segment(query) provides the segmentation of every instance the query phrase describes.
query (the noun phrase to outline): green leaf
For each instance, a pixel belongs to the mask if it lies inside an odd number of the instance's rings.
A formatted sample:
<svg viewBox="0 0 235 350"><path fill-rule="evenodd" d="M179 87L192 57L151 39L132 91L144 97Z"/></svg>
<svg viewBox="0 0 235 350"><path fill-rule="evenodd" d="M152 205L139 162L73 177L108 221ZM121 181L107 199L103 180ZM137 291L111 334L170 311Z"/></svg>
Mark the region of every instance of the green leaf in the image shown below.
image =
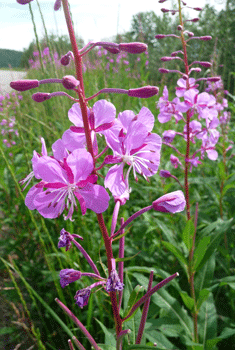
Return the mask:
<svg viewBox="0 0 235 350"><path fill-rule="evenodd" d="M186 307L190 310L192 310L194 306L194 302L193 298L190 297L187 293L188 292L183 291L181 292L180 293L181 297Z"/></svg>
<svg viewBox="0 0 235 350"><path fill-rule="evenodd" d="M208 339L212 339L216 337L217 335L217 315L212 292L210 293L207 299L202 305L200 309L200 311L198 315L198 325L199 337L205 348L206 342Z"/></svg>
<svg viewBox="0 0 235 350"><path fill-rule="evenodd" d="M223 233L229 230L233 223L233 218L230 219L225 221L224 221L220 219L213 223L209 225L202 231L203 235L207 235L210 234L216 227L215 233L214 233L210 236L211 238L210 242L204 255L197 267L197 271L200 270L203 265L208 261L211 256L216 250L220 243L222 238L223 238Z"/></svg>
<svg viewBox="0 0 235 350"><path fill-rule="evenodd" d="M157 319L150 319L146 322L145 333L146 334L151 333L152 330L157 329L162 333L168 337L174 337L176 338L180 336L180 333L183 333L183 328L179 323L178 319L174 318L175 319L168 317L161 317Z"/></svg>
<svg viewBox="0 0 235 350"><path fill-rule="evenodd" d="M206 342L206 350L210 350L211 349L219 342L224 339L226 339L234 335L235 333L235 329L230 328L226 327L225 327L219 337L214 338L212 339L208 339Z"/></svg>
<svg viewBox="0 0 235 350"><path fill-rule="evenodd" d="M184 269L187 275L187 261L185 257L184 256L181 251L172 244L168 242L164 241L162 241L162 244L172 253L173 253L176 258L177 258L181 265Z"/></svg>
<svg viewBox="0 0 235 350"><path fill-rule="evenodd" d="M185 333L191 338L191 335L193 331L192 319L189 317L185 309L181 306L179 302L168 293L165 288L162 288L152 295L151 298L152 301L161 308L165 310L167 314L164 316L176 319L176 317L183 328Z"/></svg>
<svg viewBox="0 0 235 350"><path fill-rule="evenodd" d="M124 262L132 259L137 256L137 255L141 253L142 252L139 252L134 255L130 257L124 258L117 258L116 257L115 262L119 262L123 261Z"/></svg>
<svg viewBox="0 0 235 350"><path fill-rule="evenodd" d="M169 341L165 335L160 332L156 330L152 330L151 333L149 333L146 335L147 339L153 343L157 342L157 350L160 346L160 348L169 350L171 349L175 349L175 346ZM156 350L156 347L155 348Z"/></svg>
<svg viewBox="0 0 235 350"><path fill-rule="evenodd" d="M192 221L192 219L188 220L190 221L187 221L186 225L182 233L182 239L186 246L189 252L191 250L193 241L193 237L195 229L194 224Z"/></svg>
<svg viewBox="0 0 235 350"><path fill-rule="evenodd" d="M136 345L127 345L129 346L125 349L130 350L135 349L139 350L137 349L142 350L156 350L156 346L152 346L137 344L138 345L134 344ZM164 350L167 348L161 348L157 347L157 350Z"/></svg>
<svg viewBox="0 0 235 350"><path fill-rule="evenodd" d="M211 282L214 276L215 266L216 265L215 258L215 252L207 261L197 273L195 276L195 291L197 295L202 289L207 288L211 286Z"/></svg>
<svg viewBox="0 0 235 350"><path fill-rule="evenodd" d="M202 289L199 294L199 296L197 302L197 310L199 310L201 306L207 299L210 293L210 291L206 289Z"/></svg>
<svg viewBox="0 0 235 350"><path fill-rule="evenodd" d="M144 287L139 285L137 285L130 295L128 302L127 308L125 309L123 318L125 318L126 317L133 306L138 300L139 299L138 297L139 293L143 291Z"/></svg>
<svg viewBox="0 0 235 350"><path fill-rule="evenodd" d="M199 243L195 250L194 255L193 267L194 271L197 271L197 269L205 254L208 246L210 242L210 237L208 236L206 236L202 238Z"/></svg>
<svg viewBox="0 0 235 350"><path fill-rule="evenodd" d="M106 326L101 322L97 319L95 317L95 319L97 322L101 327L105 335L105 345L109 345L109 346L114 348L115 350L116 348L116 339L114 335L113 334L113 329L112 332L106 328Z"/></svg>
<svg viewBox="0 0 235 350"><path fill-rule="evenodd" d="M0 335L10 334L11 333L15 332L14 328L12 327L2 327L0 330Z"/></svg>
<svg viewBox="0 0 235 350"><path fill-rule="evenodd" d="M104 344L96 344L98 345L100 349L105 350L116 350L116 345L115 347Z"/></svg>

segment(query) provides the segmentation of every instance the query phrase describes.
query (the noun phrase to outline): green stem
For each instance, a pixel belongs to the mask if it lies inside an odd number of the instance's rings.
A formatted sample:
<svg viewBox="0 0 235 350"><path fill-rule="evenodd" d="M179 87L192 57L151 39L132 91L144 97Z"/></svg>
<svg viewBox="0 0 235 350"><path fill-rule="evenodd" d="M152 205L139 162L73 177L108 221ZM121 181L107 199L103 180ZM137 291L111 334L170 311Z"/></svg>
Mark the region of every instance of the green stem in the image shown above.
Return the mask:
<svg viewBox="0 0 235 350"><path fill-rule="evenodd" d="M34 19L34 17L31 5L29 2L29 8L31 16L31 20L32 20L34 30L36 42L38 51L39 51L39 58L41 66L43 72L45 73L45 70L42 59L42 54L40 45L37 33L36 25Z"/></svg>

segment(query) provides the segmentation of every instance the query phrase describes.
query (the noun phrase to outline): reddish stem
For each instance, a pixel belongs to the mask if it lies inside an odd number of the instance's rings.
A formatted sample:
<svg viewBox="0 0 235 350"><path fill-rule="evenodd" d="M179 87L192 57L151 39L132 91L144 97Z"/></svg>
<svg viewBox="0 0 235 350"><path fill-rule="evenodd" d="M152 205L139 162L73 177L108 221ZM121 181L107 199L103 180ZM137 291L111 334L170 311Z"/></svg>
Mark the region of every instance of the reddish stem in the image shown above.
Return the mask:
<svg viewBox="0 0 235 350"><path fill-rule="evenodd" d="M87 111L87 107L84 89L82 67L82 58L79 52L77 45L71 17L69 9L68 0L62 0L63 7L70 38L72 49L73 51L76 70L76 76L80 83L80 89L76 91L78 92L83 121L88 151L89 151L93 158L94 164L95 166L95 158L91 139L91 135L88 118ZM104 241L106 250L108 266L109 274L111 271L111 260L113 257L112 247L112 243L109 237L103 218L102 214L97 214L97 217ZM110 292L110 296L111 300L117 335L119 334L122 328L122 321L119 314L116 293L114 292Z"/></svg>

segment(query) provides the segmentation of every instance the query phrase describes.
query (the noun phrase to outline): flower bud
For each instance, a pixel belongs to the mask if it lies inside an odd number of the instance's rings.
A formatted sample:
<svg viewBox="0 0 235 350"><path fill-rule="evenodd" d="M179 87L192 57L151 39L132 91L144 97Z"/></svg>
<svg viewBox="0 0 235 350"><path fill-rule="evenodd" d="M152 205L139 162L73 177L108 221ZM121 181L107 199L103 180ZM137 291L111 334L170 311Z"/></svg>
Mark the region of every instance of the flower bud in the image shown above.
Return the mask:
<svg viewBox="0 0 235 350"><path fill-rule="evenodd" d="M64 76L62 80L62 84L66 89L70 90L74 89L79 86L80 82L73 76L69 75L65 76Z"/></svg>
<svg viewBox="0 0 235 350"><path fill-rule="evenodd" d="M123 51L133 54L137 54L145 52L147 49L147 45L143 43L137 42L133 42L129 43L121 43L118 45L120 50Z"/></svg>
<svg viewBox="0 0 235 350"><path fill-rule="evenodd" d="M51 98L50 93L46 93L38 92L32 95L32 99L36 102L43 102Z"/></svg>
<svg viewBox="0 0 235 350"><path fill-rule="evenodd" d="M159 90L159 88L155 86L146 86L144 87L133 89L128 90L128 96L142 98L148 98L158 94Z"/></svg>
<svg viewBox="0 0 235 350"><path fill-rule="evenodd" d="M156 200L152 203L153 207L153 209L157 211L162 212L174 213L183 211L185 207L186 203L184 195L182 191L179 190L174 192L164 195Z"/></svg>
<svg viewBox="0 0 235 350"><path fill-rule="evenodd" d="M212 37L210 36L202 36L198 38L201 40L206 41L208 41L212 39Z"/></svg>
<svg viewBox="0 0 235 350"><path fill-rule="evenodd" d="M192 8L197 11L201 11L202 9L203 8L195 7L196 8Z"/></svg>
<svg viewBox="0 0 235 350"><path fill-rule="evenodd" d="M161 176L159 177L167 178L172 177L172 175L169 171L165 170L160 170L159 175Z"/></svg>
<svg viewBox="0 0 235 350"><path fill-rule="evenodd" d="M25 91L30 90L30 89L39 87L39 81L35 79L36 80L31 80L27 79L29 80L22 80L14 81L10 83L10 87L18 91Z"/></svg>
<svg viewBox="0 0 235 350"><path fill-rule="evenodd" d="M207 78L207 81L214 82L220 81L221 79L221 77L219 76L217 77L211 77Z"/></svg>
<svg viewBox="0 0 235 350"><path fill-rule="evenodd" d="M157 39L162 39L166 37L167 36L163 34L159 34L154 37Z"/></svg>
<svg viewBox="0 0 235 350"><path fill-rule="evenodd" d="M67 55L63 55L65 56L62 56L60 62L63 66L67 66L70 62L71 58Z"/></svg>
<svg viewBox="0 0 235 350"><path fill-rule="evenodd" d="M197 63L204 67L209 68L213 65L209 62L201 61L200 61Z"/></svg>
<svg viewBox="0 0 235 350"><path fill-rule="evenodd" d="M82 308L88 304L88 300L91 292L91 288L87 287L85 288L80 290L76 292L75 296L74 298L77 305Z"/></svg>
<svg viewBox="0 0 235 350"><path fill-rule="evenodd" d="M163 8L160 10L164 13L166 13L170 11L169 9Z"/></svg>
<svg viewBox="0 0 235 350"><path fill-rule="evenodd" d="M34 0L16 0L17 2L18 3L23 5L27 4L32 1Z"/></svg>
<svg viewBox="0 0 235 350"><path fill-rule="evenodd" d="M170 70L163 68L159 68L159 72L164 74L165 72L165 74L170 72L168 71Z"/></svg>
<svg viewBox="0 0 235 350"><path fill-rule="evenodd" d="M75 281L80 279L82 275L83 274L79 271L72 269L65 269L60 271L60 283L62 288L63 288L69 284Z"/></svg>
<svg viewBox="0 0 235 350"><path fill-rule="evenodd" d="M118 54L120 51L118 47L110 46L106 45L102 45L102 47L108 51L113 54Z"/></svg>
<svg viewBox="0 0 235 350"><path fill-rule="evenodd" d="M167 130L163 132L162 137L164 142L168 143L172 143L176 135L176 132L173 130Z"/></svg>
<svg viewBox="0 0 235 350"><path fill-rule="evenodd" d="M62 0L56 0L54 6L54 10L57 11L60 9L62 2Z"/></svg>
<svg viewBox="0 0 235 350"><path fill-rule="evenodd" d="M182 31L183 29L182 25L178 25L177 28L177 30Z"/></svg>
<svg viewBox="0 0 235 350"><path fill-rule="evenodd" d="M194 22L194 23L199 21L199 18L194 18L189 21L193 22Z"/></svg>

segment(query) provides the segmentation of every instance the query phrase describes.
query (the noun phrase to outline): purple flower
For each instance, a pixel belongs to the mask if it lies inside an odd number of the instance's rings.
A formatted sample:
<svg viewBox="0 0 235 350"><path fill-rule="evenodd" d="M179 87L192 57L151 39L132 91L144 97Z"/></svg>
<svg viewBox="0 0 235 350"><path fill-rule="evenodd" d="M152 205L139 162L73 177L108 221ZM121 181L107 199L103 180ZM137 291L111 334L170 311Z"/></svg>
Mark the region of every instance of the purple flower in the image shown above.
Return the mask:
<svg viewBox="0 0 235 350"><path fill-rule="evenodd" d="M166 86L164 88L162 97L160 97L158 102L157 105L157 106L160 110L160 112L158 116L158 119L160 123L165 123L171 120L172 116L175 118L176 122L183 118L181 111L180 111L177 109L177 105L181 102L180 101L178 97L174 98L172 102L168 100L168 90Z"/></svg>
<svg viewBox="0 0 235 350"><path fill-rule="evenodd" d="M196 80L193 78L189 78L188 83L189 81L189 89L187 89L187 81L182 78L177 81L176 93L177 97L183 97L185 92L190 89L192 89L197 93L199 92L196 88L200 85L196 84Z"/></svg>
<svg viewBox="0 0 235 350"><path fill-rule="evenodd" d="M162 137L163 141L167 143L172 143L175 137L176 133L174 130L167 130L163 132Z"/></svg>
<svg viewBox="0 0 235 350"><path fill-rule="evenodd" d="M96 133L102 133L113 126L115 118L116 110L113 104L105 100L99 100L94 104L92 109L87 108L88 118L89 123L91 132L91 136L93 144L94 153L98 155L98 148L96 136ZM76 149L85 147L86 141L85 133L82 116L81 109L78 103L76 103L71 108L68 113L69 119L75 126L73 126L63 134L62 139L65 146L70 152Z"/></svg>
<svg viewBox="0 0 235 350"><path fill-rule="evenodd" d="M62 288L63 288L69 284L75 281L80 279L82 275L83 274L79 271L72 269L65 269L60 271L60 283Z"/></svg>
<svg viewBox="0 0 235 350"><path fill-rule="evenodd" d="M201 117L204 118L206 117L201 113L206 109L206 115L208 118L211 113L213 117L214 113L218 114L216 113L218 112L213 112L216 110L211 107L215 107L216 102L215 97L205 92L198 94L195 90L191 89L185 92L184 97L184 102L182 102L178 103L177 107L180 112L187 112L190 108L191 112L191 117L195 112L198 113L199 120Z"/></svg>
<svg viewBox="0 0 235 350"><path fill-rule="evenodd" d="M76 294L74 298L77 305L81 308L82 308L88 304L88 300L91 292L91 288L89 287L82 289L76 292Z"/></svg>
<svg viewBox="0 0 235 350"><path fill-rule="evenodd" d="M66 252L71 247L71 243L72 239L69 237L69 233L63 228L60 233L59 241L58 244L58 248L66 247Z"/></svg>
<svg viewBox="0 0 235 350"><path fill-rule="evenodd" d="M161 176L159 177L167 178L172 177L172 175L169 171L165 170L160 170L159 175Z"/></svg>
<svg viewBox="0 0 235 350"><path fill-rule="evenodd" d="M149 132L151 128L150 125L146 117L146 126L140 122L132 119L127 120L124 126L127 131L124 135L124 129L111 131L106 133L106 139L107 143L114 153L113 156L108 156L104 159L106 164L117 164L109 169L105 179L105 187L109 188L114 196L119 196L125 191L128 185L128 180L131 169L133 169L134 177L137 181L137 173L141 174L146 179L156 173L160 162L161 138L156 134L152 134ZM123 174L124 166L126 163L129 167L124 180Z"/></svg>
<svg viewBox="0 0 235 350"><path fill-rule="evenodd" d="M182 164L179 159L179 158L175 156L172 154L171 153L170 160L172 165L176 168L178 168L178 165L182 165Z"/></svg>
<svg viewBox="0 0 235 350"><path fill-rule="evenodd" d="M90 175L93 169L93 160L91 155L85 150L81 149L73 151L67 158L64 158L63 163L56 160L50 157L46 156L39 158L35 167L35 171L42 181L36 186L40 185L47 191L41 191L36 193L32 197L33 206L37 209L42 216L46 218L55 218L62 214L65 208L69 213L65 216L65 220L68 219L72 220L72 216L74 209L77 209L76 198L79 202L83 216L88 208L98 213L105 211L108 208L109 196L105 189L102 186L94 184L98 177L94 175Z"/></svg>
<svg viewBox="0 0 235 350"><path fill-rule="evenodd" d="M115 291L119 291L123 290L124 286L123 282L122 284L116 270L115 268L114 270L112 270L107 280L106 287L106 291L109 292Z"/></svg>
<svg viewBox="0 0 235 350"><path fill-rule="evenodd" d="M156 200L152 203L153 207L153 209L157 211L162 212L174 213L183 211L185 207L186 203L184 195L182 191L179 190L174 192L164 195Z"/></svg>

